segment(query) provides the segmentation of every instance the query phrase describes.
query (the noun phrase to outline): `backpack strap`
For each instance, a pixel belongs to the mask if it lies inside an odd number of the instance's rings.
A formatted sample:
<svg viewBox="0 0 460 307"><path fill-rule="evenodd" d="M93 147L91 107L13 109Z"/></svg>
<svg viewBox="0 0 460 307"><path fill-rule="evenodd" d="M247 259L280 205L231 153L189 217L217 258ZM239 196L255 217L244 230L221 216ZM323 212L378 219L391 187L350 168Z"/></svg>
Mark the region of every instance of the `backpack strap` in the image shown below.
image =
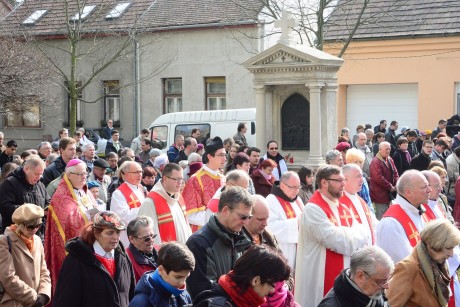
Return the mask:
<svg viewBox="0 0 460 307"><path fill-rule="evenodd" d="M8 246L8 250L11 255L11 240L9 236L4 234L3 234L1 235L0 236L1 237L6 237L7 242Z"/></svg>

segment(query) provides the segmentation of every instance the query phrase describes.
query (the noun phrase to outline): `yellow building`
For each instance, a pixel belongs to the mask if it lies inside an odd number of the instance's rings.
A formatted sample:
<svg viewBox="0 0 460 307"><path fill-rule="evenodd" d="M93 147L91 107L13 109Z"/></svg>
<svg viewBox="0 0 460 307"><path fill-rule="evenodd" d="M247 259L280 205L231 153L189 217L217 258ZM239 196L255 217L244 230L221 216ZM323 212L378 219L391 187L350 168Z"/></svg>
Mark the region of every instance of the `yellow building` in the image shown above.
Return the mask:
<svg viewBox="0 0 460 307"><path fill-rule="evenodd" d="M460 22L460 9L451 1L437 1L420 0L416 1L400 1L406 5L394 5L399 1L376 1L371 3L362 19L363 21L342 58L346 61L338 72L339 91L338 96L338 127L349 126L352 136L357 125L369 123L375 126L381 119L398 121L400 127L406 126L423 130L436 128L439 119L448 118L460 111ZM354 12L351 7L342 7L341 12L334 12L328 21L329 25L326 32L327 43L324 48L326 52L337 55L343 43L342 39L349 33L347 29L352 26L358 11Z"/></svg>

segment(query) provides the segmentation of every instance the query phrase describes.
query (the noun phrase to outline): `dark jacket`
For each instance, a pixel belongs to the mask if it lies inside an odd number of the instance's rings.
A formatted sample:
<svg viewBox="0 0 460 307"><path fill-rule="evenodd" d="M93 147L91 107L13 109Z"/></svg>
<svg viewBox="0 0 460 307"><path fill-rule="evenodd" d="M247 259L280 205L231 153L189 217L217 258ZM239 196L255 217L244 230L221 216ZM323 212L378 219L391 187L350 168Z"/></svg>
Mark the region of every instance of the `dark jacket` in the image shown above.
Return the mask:
<svg viewBox="0 0 460 307"><path fill-rule="evenodd" d="M396 135L394 130L390 129L389 128L385 134L385 141L389 142L391 146L391 155L393 155L397 147L396 139L397 141Z"/></svg>
<svg viewBox="0 0 460 307"><path fill-rule="evenodd" d="M108 140L111 139L111 132L113 131L113 127L112 129L107 126L102 129L101 137Z"/></svg>
<svg viewBox="0 0 460 307"><path fill-rule="evenodd" d="M196 232L187 240L186 244L195 256L195 270L191 272L190 276L187 280L187 289L190 295L194 298L200 293L205 290L211 289L213 283L217 282L219 277L229 272L233 267L236 261L242 254L245 250L251 246L251 242L242 232L238 233L231 233L225 230L223 226L218 221L214 214L205 226Z"/></svg>
<svg viewBox="0 0 460 307"><path fill-rule="evenodd" d="M3 229L4 229L12 224L12 220L11 218L14 211L20 206L25 203L29 203L37 205L44 209L50 204L50 198L46 192L44 184L40 181L33 185L31 185L27 182L25 173L22 167L13 171L0 186L0 211L3 223Z"/></svg>
<svg viewBox="0 0 460 307"><path fill-rule="evenodd" d="M380 307L389 306L386 297L382 296L379 300L375 299L371 304L369 304L371 299L366 295L357 290L356 288L351 285L349 280L346 276L348 269L346 269L341 272L341 274L335 279L333 288L331 289L320 303L318 307L362 307L371 306Z"/></svg>
<svg viewBox="0 0 460 307"><path fill-rule="evenodd" d="M13 161L13 156L9 156L4 153L6 152L1 152L0 155L0 168L3 168L4 164L9 163Z"/></svg>
<svg viewBox="0 0 460 307"><path fill-rule="evenodd" d="M52 181L57 178L63 173L64 173L66 166L66 164L60 155L57 159L44 170L43 176L41 180L45 186L46 187Z"/></svg>
<svg viewBox="0 0 460 307"><path fill-rule="evenodd" d="M274 177L271 178L270 182L261 174L261 170L260 169L256 169L250 176L253 181L256 193L262 195L263 197L267 197L270 193L271 192L274 181Z"/></svg>
<svg viewBox="0 0 460 307"><path fill-rule="evenodd" d="M223 289L219 284L215 283L212 288L201 293L195 298L193 302L193 306L198 307L236 307L236 304L232 301L230 297Z"/></svg>
<svg viewBox="0 0 460 307"><path fill-rule="evenodd" d="M79 238L73 238L67 242L66 247L68 254L62 266L53 299L53 306L61 307L102 306L107 307L112 306L123 307L127 307L134 294L135 283L134 276L130 261L122 246L118 245L115 251L116 274L113 280L109 273L94 254L93 248L85 243Z"/></svg>
<svg viewBox="0 0 460 307"><path fill-rule="evenodd" d="M158 263L158 254L155 248L153 249L151 257L146 256L130 243L129 247L126 249L126 253L127 253L131 261L133 268L135 276L136 282L140 280L142 276L145 272L152 271L156 270L158 266L157 261Z"/></svg>
<svg viewBox="0 0 460 307"><path fill-rule="evenodd" d="M429 165L431 162L431 157L427 155L422 151L421 153L413 158L410 163L410 167L411 169L415 169L420 171L427 170Z"/></svg>
<svg viewBox="0 0 460 307"><path fill-rule="evenodd" d="M161 284L157 282L151 277L154 272L150 272L143 275L139 282L136 286L135 291L135 295L131 302L129 306L134 307L165 307L169 306L174 307L189 306L192 302L189 294L185 290L181 295L176 297L170 292L165 289Z"/></svg>
<svg viewBox="0 0 460 307"><path fill-rule="evenodd" d="M398 175L402 175L406 170L410 169L410 162L407 160L406 155L402 150L398 149L397 149L394 154L393 156L393 160L396 167L398 171Z"/></svg>
<svg viewBox="0 0 460 307"><path fill-rule="evenodd" d="M188 156L185 154L184 150L181 150L178 155L174 161L172 161L170 162L179 163L180 161L187 160L188 160Z"/></svg>
<svg viewBox="0 0 460 307"><path fill-rule="evenodd" d="M178 157L180 152L178 148L173 145L171 145L167 152L168 159L170 162L174 162L177 157Z"/></svg>
<svg viewBox="0 0 460 307"><path fill-rule="evenodd" d="M390 197L389 193L392 187L396 187L396 183L399 178L397 170L391 157L388 157L388 166L384 161L379 152L373 159L370 165L370 192L371 200L376 203L383 204L390 204Z"/></svg>
<svg viewBox="0 0 460 307"><path fill-rule="evenodd" d="M118 153L117 149L116 148L113 144L112 138L111 140L110 138L107 142L105 150L105 156L106 156L111 152ZM119 147L122 148L122 146Z"/></svg>

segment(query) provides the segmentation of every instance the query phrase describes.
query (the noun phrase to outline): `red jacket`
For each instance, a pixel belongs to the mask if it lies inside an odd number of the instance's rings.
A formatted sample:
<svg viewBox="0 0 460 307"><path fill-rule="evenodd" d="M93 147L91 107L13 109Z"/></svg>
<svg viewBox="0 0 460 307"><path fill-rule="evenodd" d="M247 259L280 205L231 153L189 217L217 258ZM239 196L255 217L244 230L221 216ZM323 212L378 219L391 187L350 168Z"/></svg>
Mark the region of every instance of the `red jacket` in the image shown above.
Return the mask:
<svg viewBox="0 0 460 307"><path fill-rule="evenodd" d="M370 166L370 195L372 202L383 204L389 204L391 200L389 194L391 188L396 186L396 183L399 178L398 172L393 161L391 157L388 157L388 164L385 163L380 153L376 153L378 154L372 159Z"/></svg>
<svg viewBox="0 0 460 307"><path fill-rule="evenodd" d="M153 262L142 255L131 243L127 249L126 247L126 252L132 264L135 276L136 284L145 272L152 271L156 270L157 266L158 256L155 246L152 252L153 256L154 262Z"/></svg>

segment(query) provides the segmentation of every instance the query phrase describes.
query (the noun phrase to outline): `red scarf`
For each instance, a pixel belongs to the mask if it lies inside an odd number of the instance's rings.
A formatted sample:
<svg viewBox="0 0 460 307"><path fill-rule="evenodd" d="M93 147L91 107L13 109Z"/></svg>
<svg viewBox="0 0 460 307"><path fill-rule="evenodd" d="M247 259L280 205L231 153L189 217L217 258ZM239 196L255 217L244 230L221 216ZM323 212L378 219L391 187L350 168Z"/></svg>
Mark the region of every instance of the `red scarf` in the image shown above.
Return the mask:
<svg viewBox="0 0 460 307"><path fill-rule="evenodd" d="M237 307L245 307L250 306L257 307L265 302L265 298L261 298L250 286L242 295L239 287L232 281L228 274L224 274L219 278L218 283L230 297ZM230 274L234 271L230 271L229 274Z"/></svg>
<svg viewBox="0 0 460 307"><path fill-rule="evenodd" d="M34 237L29 238L24 235L21 233L17 232L17 226L16 224L12 224L10 227L11 230L14 231L25 244L29 251L32 252L34 245Z"/></svg>

